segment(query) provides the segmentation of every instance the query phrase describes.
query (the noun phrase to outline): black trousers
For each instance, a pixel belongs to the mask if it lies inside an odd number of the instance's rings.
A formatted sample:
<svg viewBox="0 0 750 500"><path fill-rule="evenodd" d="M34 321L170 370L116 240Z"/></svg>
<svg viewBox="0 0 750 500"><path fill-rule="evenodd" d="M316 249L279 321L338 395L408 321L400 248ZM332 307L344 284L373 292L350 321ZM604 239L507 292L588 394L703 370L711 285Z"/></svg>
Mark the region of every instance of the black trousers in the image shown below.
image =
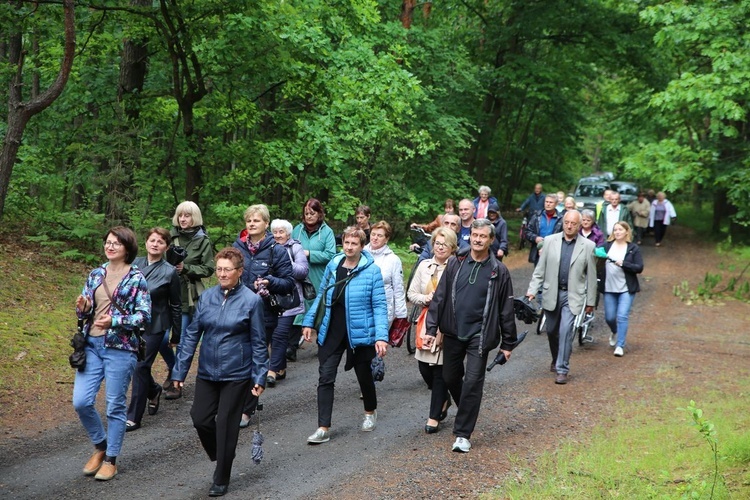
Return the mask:
<svg viewBox="0 0 750 500"><path fill-rule="evenodd" d="M247 392L244 397L244 402L243 409L242 413L249 416L255 413L257 406L259 401L257 397L252 394L251 390L254 386L254 384L249 387ZM270 339L272 338L274 331L276 327L276 322L272 325L266 324L265 328L265 332L267 344L270 344ZM264 386L265 388L265 381Z"/></svg>
<svg viewBox="0 0 750 500"><path fill-rule="evenodd" d="M465 342L455 337L445 335L443 342L443 377L450 393L458 406L454 425L453 434L457 437L470 438L476 424L482 399L488 355L486 351L479 355L479 348L482 336L478 335ZM466 362L464 368L464 358Z"/></svg>
<svg viewBox="0 0 750 500"><path fill-rule="evenodd" d="M325 355L324 350L319 350L319 360L318 409L318 427L331 427L335 383L338 367L348 345L345 337L342 343L332 352L324 358L321 354ZM367 352L372 351L372 356L366 355L356 355L353 367L362 393L365 412L371 412L377 409L377 396L370 363L375 354L374 345L357 348Z"/></svg>
<svg viewBox="0 0 750 500"><path fill-rule="evenodd" d="M419 371L431 392L431 398L429 416L430 419L439 420L443 407L449 396L448 388L443 377L443 365L432 365L422 361L418 361Z"/></svg>
<svg viewBox="0 0 750 500"><path fill-rule="evenodd" d="M143 335L146 342L146 356L144 360L137 363L133 377L131 397L127 412L127 419L140 424L145 411L147 400L153 398L158 394L159 386L152 377L151 369L154 362L159 351L165 331L155 333Z"/></svg>
<svg viewBox="0 0 750 500"><path fill-rule="evenodd" d="M216 461L216 466L212 481L218 485L228 485L240 430L239 426L244 398L253 386L252 380L217 382L196 378L194 401L191 411L191 417L202 445L211 461Z"/></svg>
<svg viewBox="0 0 750 500"><path fill-rule="evenodd" d="M655 220L653 228L654 228L654 233L655 243L660 243L663 239L667 231L667 226L661 221Z"/></svg>

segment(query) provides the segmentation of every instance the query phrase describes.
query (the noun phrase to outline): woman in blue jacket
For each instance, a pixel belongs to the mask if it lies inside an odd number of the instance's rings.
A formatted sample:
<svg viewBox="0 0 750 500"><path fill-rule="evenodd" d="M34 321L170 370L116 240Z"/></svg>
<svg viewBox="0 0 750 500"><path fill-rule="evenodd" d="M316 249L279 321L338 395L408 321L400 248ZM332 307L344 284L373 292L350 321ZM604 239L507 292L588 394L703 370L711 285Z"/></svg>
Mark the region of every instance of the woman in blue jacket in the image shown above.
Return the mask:
<svg viewBox="0 0 750 500"><path fill-rule="evenodd" d="M381 272L368 252L363 250L367 240L364 231L356 227L348 227L343 234L343 253L335 256L327 266L317 298L303 320L303 333L306 341L310 341L317 327L317 342L319 346L318 421L319 428L306 440L310 444L319 444L329 441L333 405L334 385L339 364L345 352L347 356L345 370L354 368L362 394L365 413L361 431L371 431L375 428L377 416L377 397L371 369L371 362L375 356L383 357L387 351L388 331L387 305ZM316 311L321 300L324 301L325 313L319 326L315 324Z"/></svg>
<svg viewBox="0 0 750 500"><path fill-rule="evenodd" d="M191 364L198 342L202 339L191 417L203 447L211 461L217 461L209 496L223 496L227 490L240 429L239 425L246 393L250 392L257 397L264 391L269 366L267 346L265 338L263 300L242 284L239 279L243 273L243 256L236 248L225 248L216 255L216 275L220 284L205 291L198 300L193 320L183 333L173 373L174 384L182 386Z"/></svg>

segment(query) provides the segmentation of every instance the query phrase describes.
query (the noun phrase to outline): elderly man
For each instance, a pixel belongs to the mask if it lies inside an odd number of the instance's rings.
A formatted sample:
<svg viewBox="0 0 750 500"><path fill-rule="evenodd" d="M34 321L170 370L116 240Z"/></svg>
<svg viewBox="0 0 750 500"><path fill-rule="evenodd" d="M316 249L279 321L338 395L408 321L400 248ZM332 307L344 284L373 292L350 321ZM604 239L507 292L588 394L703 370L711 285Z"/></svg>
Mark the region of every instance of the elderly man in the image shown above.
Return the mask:
<svg viewBox="0 0 750 500"><path fill-rule="evenodd" d="M474 205L472 201L468 199L462 199L459 203L458 208L458 212L461 222L458 234L458 240L459 248L468 247L470 240L471 226L474 220Z"/></svg>
<svg viewBox="0 0 750 500"><path fill-rule="evenodd" d="M495 236L494 227L488 219L476 219L471 226L470 248L459 250L457 256L450 258L430 304L426 321L426 349L431 347L439 329L443 336L443 377L451 395L458 406L453 431L456 439L452 447L453 451L465 453L470 451L471 445L469 440L476 424L481 402L489 351L498 346L508 360L517 338L513 302L514 295L509 271L489 250Z"/></svg>
<svg viewBox="0 0 750 500"><path fill-rule="evenodd" d="M619 221L626 221L632 228L632 218L629 210L620 203L621 199L620 193L616 191L612 191L609 197L609 204L603 206L597 220L597 224L604 234L606 239L611 233L615 223Z"/></svg>
<svg viewBox="0 0 750 500"><path fill-rule="evenodd" d="M547 331L552 360L550 370L556 373L555 384L566 384L568 380L569 363L574 337L573 325L576 317L584 308L587 313L593 312L597 291L596 267L594 253L596 244L579 234L581 223L581 214L577 211L570 211L565 214L563 221L563 231L544 238L544 250L535 269L526 296L533 300L541 284L544 290L542 304L546 318Z"/></svg>
<svg viewBox="0 0 750 500"><path fill-rule="evenodd" d="M516 209L517 212L521 212L526 211L530 214L540 211L544 209L544 202L545 196L542 191L543 187L541 183L537 183L534 188L533 193L529 195L519 208Z"/></svg>

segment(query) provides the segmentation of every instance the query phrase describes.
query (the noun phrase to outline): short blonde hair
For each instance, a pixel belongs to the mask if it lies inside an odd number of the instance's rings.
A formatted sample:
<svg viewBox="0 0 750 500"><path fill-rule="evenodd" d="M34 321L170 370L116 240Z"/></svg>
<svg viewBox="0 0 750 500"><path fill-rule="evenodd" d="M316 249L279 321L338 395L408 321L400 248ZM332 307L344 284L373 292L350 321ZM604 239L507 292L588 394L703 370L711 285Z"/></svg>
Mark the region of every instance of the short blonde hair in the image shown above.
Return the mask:
<svg viewBox="0 0 750 500"><path fill-rule="evenodd" d="M250 215L258 213L266 224L270 224L270 213L267 206L263 204L256 204L250 206L244 211L243 218L246 222Z"/></svg>
<svg viewBox="0 0 750 500"><path fill-rule="evenodd" d="M434 253L434 246L436 238L440 236L444 238L445 242L451 250L451 254L456 252L458 246L456 233L451 229L447 227L438 227L432 232L431 239L431 243Z"/></svg>
<svg viewBox="0 0 750 500"><path fill-rule="evenodd" d="M364 247L367 242L367 238L365 232L357 226L348 226L343 232L342 237L342 241L349 237L354 237L359 239L362 247Z"/></svg>
<svg viewBox="0 0 750 500"><path fill-rule="evenodd" d="M202 226L203 224L202 214L197 204L191 201L184 201L178 205L175 211L172 221L172 225L179 228L179 216L183 214L188 214L192 216L193 222L193 227Z"/></svg>

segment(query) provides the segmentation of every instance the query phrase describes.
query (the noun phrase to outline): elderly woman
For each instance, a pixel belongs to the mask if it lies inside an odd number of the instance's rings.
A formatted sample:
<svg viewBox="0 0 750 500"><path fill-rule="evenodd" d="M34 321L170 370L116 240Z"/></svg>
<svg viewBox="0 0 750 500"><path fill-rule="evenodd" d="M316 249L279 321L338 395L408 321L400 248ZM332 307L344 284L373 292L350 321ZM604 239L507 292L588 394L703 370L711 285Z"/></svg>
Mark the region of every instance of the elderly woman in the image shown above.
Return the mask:
<svg viewBox="0 0 750 500"><path fill-rule="evenodd" d="M276 381L286 378L286 354L290 330L296 315L304 313L305 309L304 303L300 302L300 306L284 311L279 318L270 340L271 355L270 368L266 382L268 387L275 387ZM303 298L302 282L307 276L309 271L307 258L299 241L291 238L292 226L287 220L277 219L271 222L271 231L276 242L286 250L291 260L296 289L299 297Z"/></svg>
<svg viewBox="0 0 750 500"><path fill-rule="evenodd" d="M656 199L652 202L649 217L649 227L654 228L655 246L659 247L666 233L668 227L677 216L675 209L669 200L667 200L664 192L661 191L656 194Z"/></svg>
<svg viewBox="0 0 750 500"><path fill-rule="evenodd" d="M308 261L309 272L308 277L317 291L319 287L327 264L336 253L336 244L334 232L325 222L325 211L320 201L315 198L309 198L304 205L302 213L303 219L293 230L292 237L300 242ZM295 317L287 350L287 360L296 362L298 345L301 338L301 327L304 314L300 314ZM310 309L314 300L305 300L306 311Z"/></svg>
<svg viewBox="0 0 750 500"><path fill-rule="evenodd" d="M639 246L632 242L632 231L630 225L624 221L617 221L613 227L613 231L603 249L596 249L599 255L606 255L605 273L599 284L599 291L604 294L605 314L605 320L611 330L610 341L610 346L615 347L614 355L620 357L624 355L624 351L628 329L629 316L636 293L640 291L637 275L643 271L643 262Z"/></svg>
<svg viewBox="0 0 750 500"><path fill-rule="evenodd" d="M346 353L345 371L354 368L362 395L365 413L361 431L374 431L377 418L377 396L370 363L376 355L382 357L386 354L388 338L388 323L385 293L381 273L369 252L363 250L367 240L363 231L357 227L348 227L343 234L343 253L335 256L328 265L315 302L304 318L303 333L306 341L311 341L313 335L317 332L319 366L318 398L318 429L306 440L310 445L329 442L333 406L334 386L339 365L342 357ZM323 314L318 325L316 319L318 307L322 300Z"/></svg>
<svg viewBox="0 0 750 500"><path fill-rule="evenodd" d="M138 248L135 234L128 228L118 226L110 229L104 237L104 251L108 262L90 272L81 295L76 299L76 313L84 323L86 362L84 371L76 371L73 393L73 405L95 448L94 452L83 468L84 474L100 480L111 480L117 473L116 459L120 453L126 427L126 416L127 390L137 362L137 355L141 339L138 330L149 323L151 311L151 301L146 281L140 270L132 264L137 254ZM105 430L95 404L102 381L106 381L106 404L107 426Z"/></svg>
<svg viewBox="0 0 750 500"><path fill-rule="evenodd" d="M489 204L493 203L498 204L497 198L491 196L491 189L487 186L483 185L478 188L478 197L473 200L473 204L475 208L474 213L474 218L488 218L488 210Z"/></svg>
<svg viewBox="0 0 750 500"><path fill-rule="evenodd" d="M597 247L603 246L606 240L602 232L599 228L595 221L595 215L593 210L585 209L581 211L582 218L579 233L588 239L594 242Z"/></svg>
<svg viewBox="0 0 750 500"><path fill-rule="evenodd" d="M370 243L364 247L372 256L376 265L380 268L382 274L388 309L388 321L390 326L394 318L406 318L407 314L403 276L402 264L398 256L388 247L388 242L392 234L391 226L386 221L380 221L372 226L370 237Z"/></svg>
<svg viewBox="0 0 750 500"><path fill-rule="evenodd" d="M135 258L134 263L142 272L147 281L152 304L151 313L151 321L146 328L143 337L146 343L146 352L145 359L137 363L134 377L130 402L127 413L126 431L133 431L141 428L141 421L148 402L148 415L155 415L159 408L162 387L153 380L151 368L161 345L165 332L171 329L170 344L179 344L181 333L181 286L179 276L175 268L166 261L164 257L171 238L168 229L156 227L149 230L146 242L147 256Z"/></svg>
<svg viewBox="0 0 750 500"><path fill-rule="evenodd" d="M184 332L173 373L175 385L182 385L189 370L199 341L201 345L191 417L202 445L210 460L216 462L212 485L208 496L221 496L227 493L239 432L239 425L246 393L251 392L256 398L263 392L268 370L268 354L265 336L263 299L241 284L244 265L242 253L234 248L225 248L216 255L216 274L219 284L207 290L199 298L193 320Z"/></svg>
<svg viewBox="0 0 750 500"><path fill-rule="evenodd" d="M277 243L269 231L270 215L268 208L262 204L248 206L244 213L245 227L239 234L233 246L241 252L244 262L244 271L242 275L242 283L251 290L263 298L266 339L272 338L275 329L279 318L278 314L272 310L270 303L270 294L287 294L292 292L295 287L292 262L285 248ZM250 416L254 412L257 402L257 398L248 391L245 405L240 426L243 428L249 426Z"/></svg>
<svg viewBox="0 0 750 500"><path fill-rule="evenodd" d="M421 262L415 272L408 291L408 297L415 307L422 308L421 319L425 316L448 259L457 249L457 238L455 232L447 228L441 227L432 232L431 241L434 252L434 256ZM427 347L424 341L420 342L421 348L416 350L415 357L418 361L419 371L431 392L431 400L428 420L425 425L425 432L429 434L437 432L439 423L447 417L447 410L451 404L448 390L442 375L443 366L443 355L441 341L443 336L439 335L438 341ZM426 332L423 320L418 322L417 336L425 340Z"/></svg>
<svg viewBox="0 0 750 500"><path fill-rule="evenodd" d="M184 201L178 205L172 218L171 243L182 247L186 250L187 256L183 261L175 266L181 281L182 327L183 332L191 320L198 298L205 288L201 279L210 278L214 272L213 250L211 242L206 233L203 223L202 215L198 206L193 201ZM174 362L174 354L171 346L167 344L167 337L165 332L160 351L171 372ZM166 399L178 399L182 394L179 387L172 384L169 376L164 385L166 392Z"/></svg>

